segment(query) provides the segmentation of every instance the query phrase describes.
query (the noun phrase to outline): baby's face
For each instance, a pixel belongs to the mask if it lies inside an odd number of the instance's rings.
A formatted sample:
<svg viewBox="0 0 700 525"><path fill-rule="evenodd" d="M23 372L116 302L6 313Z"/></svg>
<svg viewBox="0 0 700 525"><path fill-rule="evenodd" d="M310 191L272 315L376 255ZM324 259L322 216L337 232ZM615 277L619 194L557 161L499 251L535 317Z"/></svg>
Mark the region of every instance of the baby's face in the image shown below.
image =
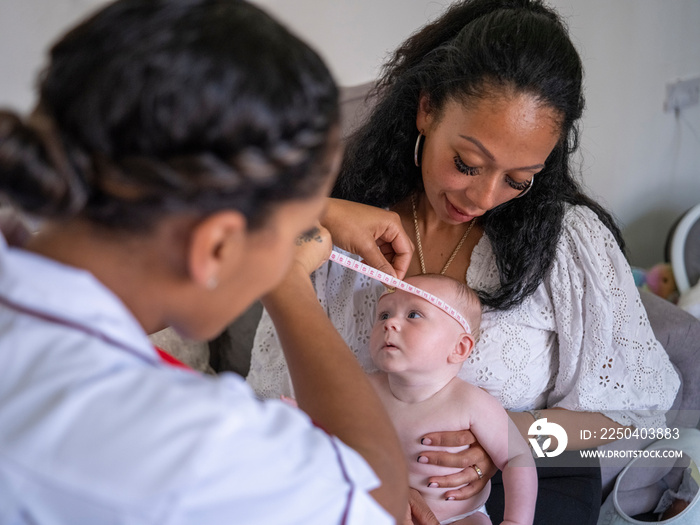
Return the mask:
<svg viewBox="0 0 700 525"><path fill-rule="evenodd" d="M445 312L424 299L413 294L398 289L394 292L383 295L378 302L376 318L370 338L370 354L376 366L381 370L387 372L398 372L430 370L447 365L447 358L465 331L458 322ZM450 284L420 276L408 279L406 281L452 304L457 301Z"/></svg>

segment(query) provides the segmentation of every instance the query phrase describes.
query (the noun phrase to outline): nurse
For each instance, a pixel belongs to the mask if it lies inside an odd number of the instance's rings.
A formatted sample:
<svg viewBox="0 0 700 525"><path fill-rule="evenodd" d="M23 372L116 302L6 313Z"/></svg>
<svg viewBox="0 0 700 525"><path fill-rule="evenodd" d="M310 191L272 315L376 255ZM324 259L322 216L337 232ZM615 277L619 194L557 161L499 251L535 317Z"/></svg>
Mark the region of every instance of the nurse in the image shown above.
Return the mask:
<svg viewBox="0 0 700 525"><path fill-rule="evenodd" d="M396 435L361 369L320 308L308 275L330 254L328 232L315 228L336 175L339 158L337 90L327 69L314 51L257 8L245 2L206 0L118 0L77 26L51 49L49 64L41 77L38 105L29 117L0 112L0 192L15 205L44 220L41 230L21 248L11 247L0 237L0 523L279 524L390 524L407 509L407 480ZM237 375L210 377L169 364L151 345L146 335L169 325L188 338L211 339L261 295L280 332L301 412L278 401L259 401Z"/></svg>

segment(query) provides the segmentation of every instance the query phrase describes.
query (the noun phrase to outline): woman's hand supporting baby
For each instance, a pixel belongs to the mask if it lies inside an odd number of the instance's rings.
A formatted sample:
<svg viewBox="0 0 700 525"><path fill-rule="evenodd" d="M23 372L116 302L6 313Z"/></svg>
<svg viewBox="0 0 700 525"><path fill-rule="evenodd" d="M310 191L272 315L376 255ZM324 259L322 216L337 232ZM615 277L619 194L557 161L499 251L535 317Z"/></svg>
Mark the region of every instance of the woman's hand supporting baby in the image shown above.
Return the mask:
<svg viewBox="0 0 700 525"><path fill-rule="evenodd" d="M452 497L456 500L465 500L480 492L498 470L491 458L476 440L471 431L467 430L458 431L438 432L427 434L423 437L422 443L427 447L462 447L469 444L469 447L458 452L450 452L438 450L432 451L428 448L420 455L430 464L463 469L462 471L446 476L434 476L429 478L429 483L436 483L441 487L458 487L467 483L465 487L444 493L446 497ZM480 469L482 476L478 476L475 465Z"/></svg>
<svg viewBox="0 0 700 525"><path fill-rule="evenodd" d="M422 442L428 448L420 455L431 464L464 469L452 475L430 477L428 481L437 484L442 487L462 487L445 493L445 497L452 497L456 500L465 500L480 492L498 470L493 461L475 439L470 430L429 433L424 436ZM438 521L418 490L411 489L409 493L409 507L410 515L405 518L401 525L439 525ZM469 445L466 449L455 453L444 451L430 451L429 446L454 447L459 447ZM478 466L482 473L482 478L478 477L474 465Z"/></svg>

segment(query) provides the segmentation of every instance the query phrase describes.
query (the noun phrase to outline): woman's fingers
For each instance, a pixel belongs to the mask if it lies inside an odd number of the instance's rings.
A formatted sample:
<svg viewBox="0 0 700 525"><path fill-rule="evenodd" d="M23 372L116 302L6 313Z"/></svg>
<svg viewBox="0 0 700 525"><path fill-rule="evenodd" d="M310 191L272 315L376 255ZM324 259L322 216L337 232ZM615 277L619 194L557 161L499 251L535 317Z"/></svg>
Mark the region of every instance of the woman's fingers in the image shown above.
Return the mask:
<svg viewBox="0 0 700 525"><path fill-rule="evenodd" d="M469 445L476 442L474 435L468 430L460 430L458 431L451 431L437 432L425 434L421 440L421 444L428 446L455 447L459 447Z"/></svg>
<svg viewBox="0 0 700 525"><path fill-rule="evenodd" d="M469 484L457 489L451 490L445 493L445 498L451 500L460 501L468 499L476 495L484 489L489 480L482 478L482 479Z"/></svg>
<svg viewBox="0 0 700 525"><path fill-rule="evenodd" d="M464 469L476 464L480 469L483 464L491 461L489 457L485 452L478 444L474 444L467 449L458 452L436 451L425 450L420 452L419 462L447 467Z"/></svg>
<svg viewBox="0 0 700 525"><path fill-rule="evenodd" d="M409 492L409 505L410 513L409 520L403 525L439 525L439 522L428 506L420 493L412 487Z"/></svg>
<svg viewBox="0 0 700 525"><path fill-rule="evenodd" d="M413 251L413 244L403 228L399 215L393 212L367 205L336 199L329 199L327 210L322 220L323 225L329 229L332 235L334 244L347 251L359 255L369 265L392 276L403 278L409 266Z"/></svg>
<svg viewBox="0 0 700 525"><path fill-rule="evenodd" d="M460 471L449 475L429 477L428 481L432 486L447 488L455 487L455 489L445 493L445 497L460 500L467 499L482 490L498 469L486 452L475 439L472 433L467 430L459 431L426 434L420 442L428 447L421 451L418 461L435 465L461 469ZM430 450L430 446L459 447L467 445L470 447L456 452Z"/></svg>
<svg viewBox="0 0 700 525"><path fill-rule="evenodd" d="M389 232L385 232L387 240L380 237L374 246L369 245L366 249L357 251L365 263L383 272L396 277L400 279L404 278L410 264L413 252L413 246L409 239L407 244L402 236L398 235L392 238Z"/></svg>
<svg viewBox="0 0 700 525"><path fill-rule="evenodd" d="M375 232L375 240L383 259L389 262L393 270L398 278L403 279L413 257L414 245L404 230L399 215L392 213L385 216L386 222L378 224L378 228ZM385 271L381 268L377 267L381 271Z"/></svg>
<svg viewBox="0 0 700 525"><path fill-rule="evenodd" d="M433 484L437 487L461 487L456 489L447 491L443 496L456 500L462 500L467 499L477 494L484 489L486 485L499 469L489 460L484 467L478 466L482 474L480 478L474 466L468 467L459 472L446 476L435 476L428 479L429 484Z"/></svg>

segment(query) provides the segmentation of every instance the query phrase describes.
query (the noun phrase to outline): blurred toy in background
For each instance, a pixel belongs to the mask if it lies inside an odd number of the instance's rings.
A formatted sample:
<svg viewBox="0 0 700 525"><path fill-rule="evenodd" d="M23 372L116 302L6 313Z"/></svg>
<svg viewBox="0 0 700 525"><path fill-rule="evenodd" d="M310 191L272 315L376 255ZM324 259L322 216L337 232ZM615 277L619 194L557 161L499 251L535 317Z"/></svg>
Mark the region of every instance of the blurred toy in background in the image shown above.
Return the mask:
<svg viewBox="0 0 700 525"><path fill-rule="evenodd" d="M679 292L674 276L671 264L667 263L659 263L648 269L636 267L632 267L632 273L637 287L644 289L667 300L676 304L681 308L700 320L700 281L683 293Z"/></svg>
<svg viewBox="0 0 700 525"><path fill-rule="evenodd" d="M667 263L659 263L648 269L644 269L636 267L632 267L632 271L636 286L642 289L645 289L673 303L677 303L679 295L671 264Z"/></svg>

